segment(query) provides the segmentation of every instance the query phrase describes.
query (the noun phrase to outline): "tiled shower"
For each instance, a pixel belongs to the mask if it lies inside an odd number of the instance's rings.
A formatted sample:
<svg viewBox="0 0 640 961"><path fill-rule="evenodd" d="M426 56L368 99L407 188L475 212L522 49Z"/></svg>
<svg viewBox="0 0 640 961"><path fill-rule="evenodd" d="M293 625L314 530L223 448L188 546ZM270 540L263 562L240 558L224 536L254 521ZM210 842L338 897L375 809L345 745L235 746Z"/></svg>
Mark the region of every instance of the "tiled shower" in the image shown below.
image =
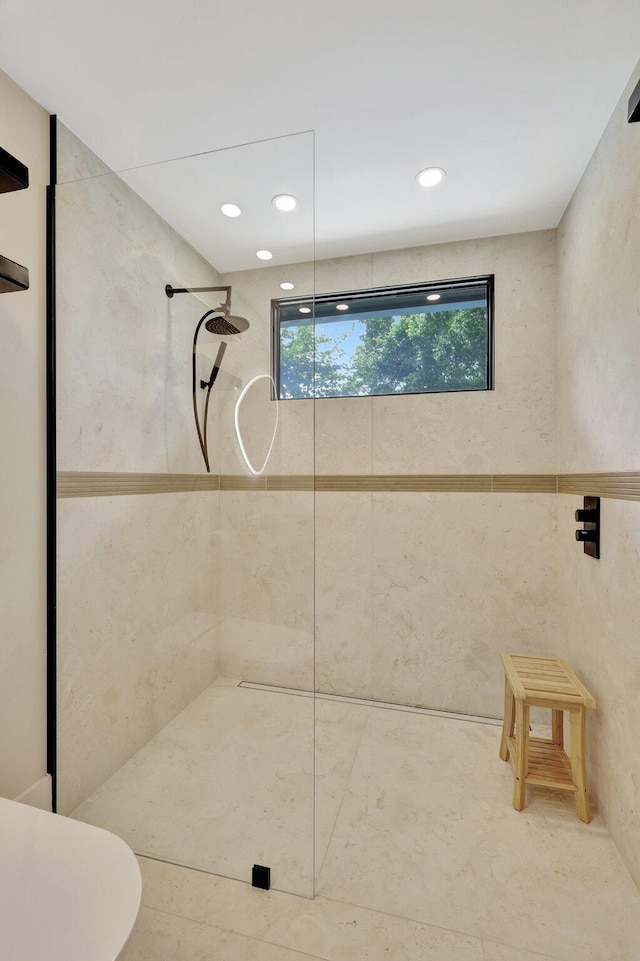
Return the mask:
<svg viewBox="0 0 640 961"><path fill-rule="evenodd" d="M249 881L253 863L271 863L273 887L310 897L322 866L341 791L365 735L364 713L374 701L422 719L430 712L479 718L485 738L503 709L499 651L570 655L577 667L587 654L595 676L612 678L618 669L605 659L590 617L576 629L573 583L578 583L586 611L590 591L609 575L586 562L573 541L572 516L580 501L576 471L632 469L609 435L591 449L589 398L572 358L581 317L594 306L580 298L575 238L589 217L603 218L579 192L559 229L330 259L314 259L313 205L301 209L296 228L308 238L305 260L247 270L227 269L201 255L207 240L181 237L177 210L153 209L164 175L188 178L190 158L156 171L110 172L61 124L58 142L58 810L111 826L143 854ZM495 276L495 392L279 401L275 438L264 473L248 471L233 426L238 393L252 378L271 372L271 305L285 280L307 295L485 275ZM229 343L210 409L211 474L204 473L193 425L189 387L190 346L195 322L214 301L192 295L166 299L164 285L231 286L233 311L249 319L250 329ZM220 178L229 162L250 165L253 149L277 170L293 158L301 195L312 196L313 138L300 136L200 158ZM631 822L611 800L630 789L608 774L618 762L604 748L620 719L594 719L594 792L613 821L619 844L630 833ZM272 443L276 404L264 379L244 408L242 429L258 464ZM634 524L622 497L604 505L616 531ZM208 377L219 341L204 345L201 376ZM163 797L171 802L158 821L147 816ZM617 573L632 595L635 588L623 565ZM599 176L598 156L581 191ZM202 823L201 833L181 830L188 823ZM212 234L223 227L211 216Z"/></svg>

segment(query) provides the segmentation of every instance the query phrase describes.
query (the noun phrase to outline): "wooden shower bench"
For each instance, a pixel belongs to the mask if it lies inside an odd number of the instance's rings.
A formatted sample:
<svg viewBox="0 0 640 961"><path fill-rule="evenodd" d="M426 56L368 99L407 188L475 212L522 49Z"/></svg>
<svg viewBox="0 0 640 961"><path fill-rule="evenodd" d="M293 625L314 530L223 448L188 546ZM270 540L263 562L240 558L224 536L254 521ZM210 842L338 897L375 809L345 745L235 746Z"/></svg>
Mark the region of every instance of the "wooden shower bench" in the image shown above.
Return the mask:
<svg viewBox="0 0 640 961"><path fill-rule="evenodd" d="M591 818L585 763L585 743L586 709L597 707L594 698L576 676L566 661L556 658L546 658L502 653L502 658L505 670L505 707L500 756L505 762L511 757L514 764L513 807L519 811L524 808L526 784L537 785L575 792L577 814L582 821L589 822ZM530 737L529 716L531 707L551 708L552 714L552 740ZM571 756L564 751L563 711L570 713Z"/></svg>

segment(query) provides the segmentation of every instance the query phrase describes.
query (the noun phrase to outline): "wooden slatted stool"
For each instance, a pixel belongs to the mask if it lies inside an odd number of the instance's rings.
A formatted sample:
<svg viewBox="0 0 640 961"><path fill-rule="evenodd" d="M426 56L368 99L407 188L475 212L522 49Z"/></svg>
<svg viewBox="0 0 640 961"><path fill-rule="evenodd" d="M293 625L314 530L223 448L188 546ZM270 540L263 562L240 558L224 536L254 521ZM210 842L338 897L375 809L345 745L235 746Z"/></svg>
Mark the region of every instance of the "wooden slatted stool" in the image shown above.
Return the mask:
<svg viewBox="0 0 640 961"><path fill-rule="evenodd" d="M577 815L583 822L590 822L591 816L586 774L585 750L586 708L596 708L595 700L564 660L502 653L505 670L505 707L500 756L505 762L511 757L514 764L513 807L519 811L524 808L526 784L537 785L575 792ZM552 714L552 740L530 737L529 718L531 707L551 708ZM563 711L570 712L571 756L564 751Z"/></svg>

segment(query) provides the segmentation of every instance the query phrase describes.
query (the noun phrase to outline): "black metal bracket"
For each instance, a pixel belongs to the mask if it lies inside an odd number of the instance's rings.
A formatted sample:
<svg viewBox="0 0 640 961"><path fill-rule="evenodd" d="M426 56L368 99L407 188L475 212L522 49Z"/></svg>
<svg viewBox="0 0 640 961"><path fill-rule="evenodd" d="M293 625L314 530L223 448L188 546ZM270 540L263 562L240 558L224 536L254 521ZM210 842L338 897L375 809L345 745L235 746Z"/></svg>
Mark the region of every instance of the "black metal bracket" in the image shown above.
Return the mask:
<svg viewBox="0 0 640 961"><path fill-rule="evenodd" d="M252 871L252 886L258 888L266 890L270 890L270 867L254 864Z"/></svg>
<svg viewBox="0 0 640 961"><path fill-rule="evenodd" d="M165 284L165 293L168 298L173 298L174 294L185 293L216 292L226 292L226 297L225 306L230 310L230 301L232 288L229 286L213 286L189 288L176 288L169 284Z"/></svg>
<svg viewBox="0 0 640 961"><path fill-rule="evenodd" d="M584 524L583 528L575 532L576 541L584 543L584 553L596 559L600 558L600 497L584 496L584 507L575 511L575 521Z"/></svg>
<svg viewBox="0 0 640 961"><path fill-rule="evenodd" d="M28 188L29 184L29 175L28 168L5 150L0 147L0 193L9 192Z"/></svg>
<svg viewBox="0 0 640 961"><path fill-rule="evenodd" d="M28 168L5 150L0 147L0 194L28 188L29 184L29 175ZM4 293L25 290L29 289L29 274L28 269L4 256L0 256L0 293Z"/></svg>
<svg viewBox="0 0 640 961"><path fill-rule="evenodd" d="M25 290L29 289L29 272L27 268L1 255L0 256L0 293L4 293Z"/></svg>
<svg viewBox="0 0 640 961"><path fill-rule="evenodd" d="M640 122L640 81L635 88L630 98L628 106L628 123Z"/></svg>

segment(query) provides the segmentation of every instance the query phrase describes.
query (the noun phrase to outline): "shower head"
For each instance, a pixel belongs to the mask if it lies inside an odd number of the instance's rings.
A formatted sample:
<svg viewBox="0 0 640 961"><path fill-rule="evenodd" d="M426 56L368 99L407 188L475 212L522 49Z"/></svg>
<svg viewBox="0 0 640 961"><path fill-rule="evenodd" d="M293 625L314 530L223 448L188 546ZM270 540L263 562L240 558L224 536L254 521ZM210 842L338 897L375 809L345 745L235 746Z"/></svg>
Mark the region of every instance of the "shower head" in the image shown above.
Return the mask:
<svg viewBox="0 0 640 961"><path fill-rule="evenodd" d="M242 317L238 316L222 314L224 315L215 315L205 322L205 327L209 332L220 335L227 336L235 335L246 331L250 326L249 321Z"/></svg>

